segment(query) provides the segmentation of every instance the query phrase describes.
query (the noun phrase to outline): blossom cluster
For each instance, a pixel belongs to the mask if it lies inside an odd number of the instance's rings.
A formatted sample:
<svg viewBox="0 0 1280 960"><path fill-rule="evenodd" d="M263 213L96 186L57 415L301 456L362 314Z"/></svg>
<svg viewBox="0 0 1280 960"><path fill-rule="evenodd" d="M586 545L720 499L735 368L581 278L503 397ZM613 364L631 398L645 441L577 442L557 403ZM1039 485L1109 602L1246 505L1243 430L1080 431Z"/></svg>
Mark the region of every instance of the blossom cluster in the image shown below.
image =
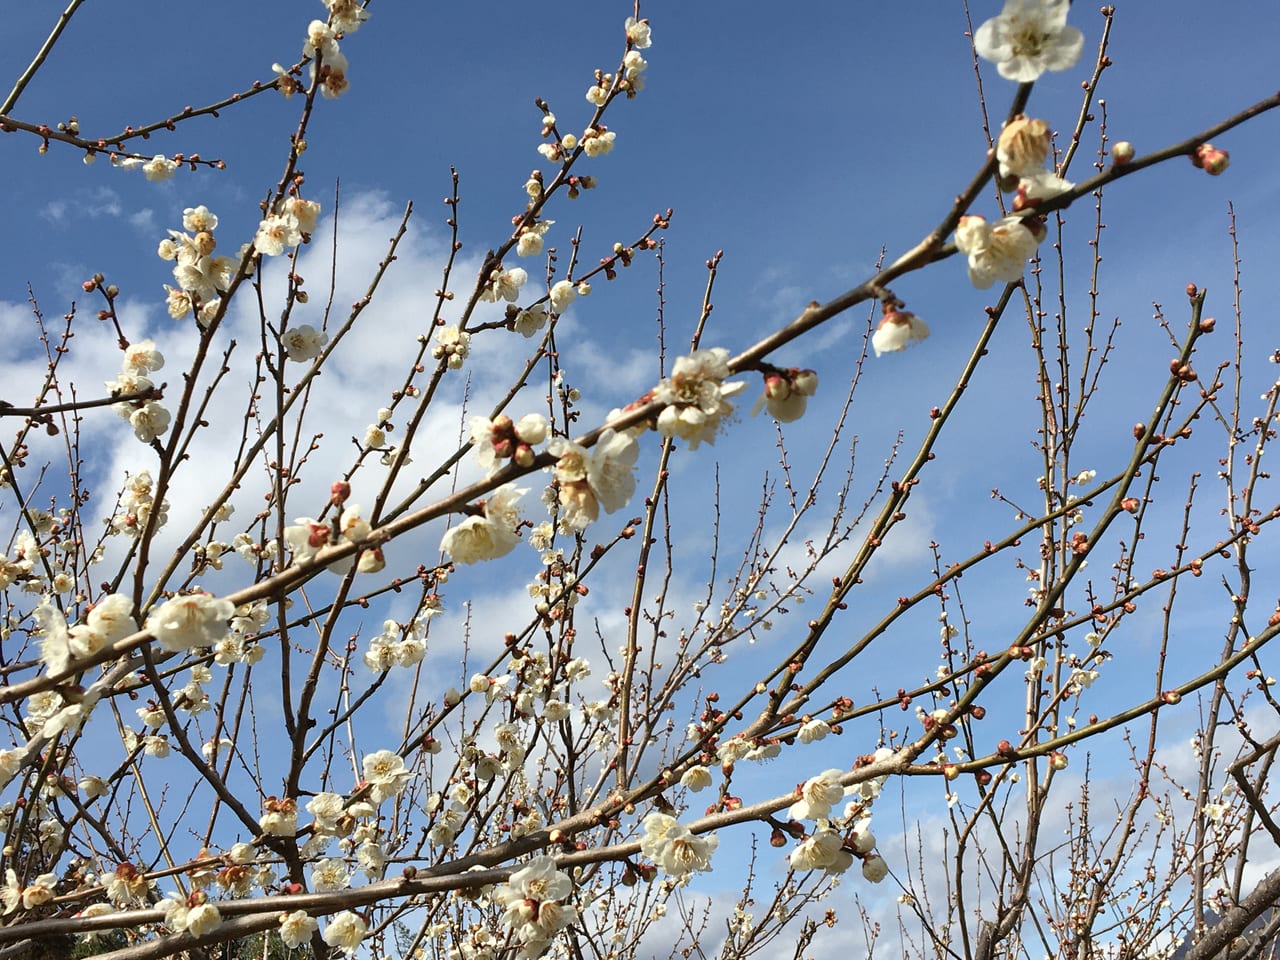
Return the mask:
<svg viewBox="0 0 1280 960"><path fill-rule="evenodd" d="M769 368L764 375L765 388L762 396L753 409L753 414L758 412L762 407L766 408L771 416L781 422L795 422L805 413L808 398L816 394L818 379L815 370L794 368L785 369Z"/></svg>
<svg viewBox="0 0 1280 960"><path fill-rule="evenodd" d="M311 560L323 547L343 541L357 543L365 540L372 534L372 527L361 515L362 507L357 504L349 504L336 519L328 523L309 517L295 518L294 523L285 528L284 539L292 554L294 564ZM372 573L382 569L385 562L380 546L361 550L357 557L347 557L330 563L327 569L340 574L346 573L354 563L360 573Z"/></svg>
<svg viewBox="0 0 1280 960"><path fill-rule="evenodd" d="M887 874L887 865L875 851L876 839L870 828L871 818L867 813L878 796L885 778L871 778L851 787L845 787L839 782L845 771L832 768L808 779L797 787L797 799L786 813L792 820L815 820L815 826L789 856L790 866L797 871L821 870L830 875L839 875L848 870L856 859L861 860L864 879L879 883ZM879 748L871 761L881 761L893 755L887 748ZM834 806L847 797L851 798L839 815L835 814Z"/></svg>
<svg viewBox="0 0 1280 960"><path fill-rule="evenodd" d="M547 451L558 458L552 472L556 483L560 528L565 532L580 532L598 518L601 507L610 514L624 507L634 493L636 483L634 470L640 447L631 435L608 429L600 437L594 447L588 450L562 437L553 438Z"/></svg>
<svg viewBox="0 0 1280 960"><path fill-rule="evenodd" d="M242 247L235 258L213 254L217 245L214 235L219 219L204 206L185 208L183 218L183 231L169 230L168 236L160 242L157 252L162 259L176 262L173 270L176 286L165 285L168 313L174 320L194 315L199 325L207 329L221 309L221 295L227 291L247 251Z"/></svg>
<svg viewBox="0 0 1280 960"><path fill-rule="evenodd" d="M126 347L121 366L121 373L112 381L106 382L105 386L112 396L140 395L113 404L112 409L119 416L130 423L138 440L148 444L168 431L171 421L171 414L155 396L147 396L155 391L155 384L145 375L163 368L164 358L152 340L144 340Z"/></svg>
<svg viewBox="0 0 1280 960"><path fill-rule="evenodd" d="M520 944L519 958L537 958L548 950L556 934L578 921L578 912L574 906L565 902L573 895L573 885L568 875L558 870L552 857L539 856L511 875L509 879L494 890L493 899L503 909L502 922Z"/></svg>
<svg viewBox="0 0 1280 960"><path fill-rule="evenodd" d="M493 419L482 416L473 416L469 422L469 430L477 461L487 474L493 475L510 461L521 467L531 467L536 455L533 448L545 440L548 432L548 425L544 416L531 413L523 416L516 422L504 413Z"/></svg>
<svg viewBox="0 0 1280 960"><path fill-rule="evenodd" d="M279 256L286 250L307 242L316 229L321 206L318 202L306 200L296 196L285 196L274 206L271 213L260 222L253 241L253 248L259 254L266 256Z"/></svg>

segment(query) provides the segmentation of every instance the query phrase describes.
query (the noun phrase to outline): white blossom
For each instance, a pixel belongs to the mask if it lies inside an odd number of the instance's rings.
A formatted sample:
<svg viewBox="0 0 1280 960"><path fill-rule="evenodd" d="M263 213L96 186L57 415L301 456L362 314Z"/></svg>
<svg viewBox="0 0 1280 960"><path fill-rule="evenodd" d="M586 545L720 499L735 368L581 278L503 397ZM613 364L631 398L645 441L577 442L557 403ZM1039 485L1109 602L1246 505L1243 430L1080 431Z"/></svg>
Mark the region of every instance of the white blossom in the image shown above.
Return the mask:
<svg viewBox="0 0 1280 960"><path fill-rule="evenodd" d="M1065 24L1070 6L1069 0L1006 0L1002 14L984 22L973 35L974 47L979 56L996 64L1000 75L1006 79L1021 83L1034 82L1046 71L1058 71L1068 69L1076 64L1083 50L1084 38L1080 30Z"/></svg>

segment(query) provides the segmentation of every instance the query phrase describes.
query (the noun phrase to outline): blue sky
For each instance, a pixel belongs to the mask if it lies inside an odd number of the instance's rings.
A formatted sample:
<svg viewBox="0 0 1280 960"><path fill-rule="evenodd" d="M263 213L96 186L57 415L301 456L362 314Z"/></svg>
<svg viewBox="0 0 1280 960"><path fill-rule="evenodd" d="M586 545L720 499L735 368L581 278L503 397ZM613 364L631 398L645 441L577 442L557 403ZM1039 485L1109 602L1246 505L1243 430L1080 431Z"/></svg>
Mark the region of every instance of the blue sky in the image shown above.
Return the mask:
<svg viewBox="0 0 1280 960"><path fill-rule="evenodd" d="M550 213L558 222L547 240L566 256L573 229L582 224L584 264L640 234L655 213L675 208L664 236L668 343L683 345L696 318L709 255L724 250L706 343L735 350L867 277L884 247L890 260L925 234L982 162L985 147L963 7L957 3L711 3L646 4L654 35L644 92L609 111L617 148L585 167L602 185ZM461 173L463 261L473 268L524 207L523 181L539 166L539 96L574 130L590 115L582 96L594 68L614 69L629 4L596 2L534 13L519 4L395 4L379 1L364 29L343 41L353 89L339 100L319 103L304 161L308 195L330 210L340 180L343 212L338 303L358 297L407 200L417 207L406 248L363 328L361 347L326 381L336 434L358 432L370 417L401 340L426 324L441 254L451 165ZM98 270L121 288L131 334L152 336L176 359L193 338L166 317L162 285L171 278L155 246L188 207L203 203L220 215L219 241L232 250L256 229L259 202L277 179L298 102L271 93L151 138L146 150L223 158L226 171L183 171L161 185L54 144L42 158L29 135L0 137L7 186L0 274L0 322L7 338L24 338L27 285L53 318L84 297L79 283ZM1229 356L1231 265L1226 206L1236 204L1247 306L1256 310L1246 361L1253 397L1270 385L1269 306L1277 300L1274 167L1280 118L1270 114L1215 141L1233 157L1227 174L1211 179L1181 159L1119 183L1106 194L1101 323L1119 316L1117 368L1091 410L1076 466L1104 471L1126 453L1132 423L1146 416L1171 352L1150 320L1154 300L1181 329L1188 280L1211 290L1207 312L1221 318L1210 356ZM307 22L323 10L303 0L260 5L232 27L187 3L132 3L128 27L108 5L86 4L13 114L52 125L75 114L86 136L118 131L224 97L296 58ZM1014 312L1005 321L896 537L842 626L854 637L928 578L930 539L955 561L1009 529L1011 509L989 498L995 486L1015 500L1035 502L1034 385L1025 324ZM1140 154L1179 140L1272 93L1280 17L1270 5L1121 2L1102 88L1112 140L1130 139ZM932 336L906 353L866 361L847 432L859 436L856 502L868 494L898 430L917 441L959 370L996 291L973 290L956 258L896 282L894 292L931 325ZM649 261L603 283L572 311L565 365L596 416L635 398L658 378L653 355L656 273ZM726 515L753 520L757 464L773 465L776 433L769 419L742 417L712 449L677 454L673 473L689 485L685 599L703 582L709 466L719 461ZM778 363L815 367L823 385L809 417L785 430L799 476L815 462L859 357L869 314L861 307L779 354ZM848 681L861 703L869 674L885 693L933 674L937 623L922 609ZM1007 564L963 583L980 645L994 650L1021 615L1026 578ZM1095 6L1077 2L1070 18L1087 36L1081 64L1038 83L1029 112L1069 130L1102 26ZM29 4L9 12L0 75L15 76L46 34L53 10ZM1073 317L1084 315L1091 203L1069 210L1066 279ZM109 331L82 331L73 363L90 393L116 372ZM480 589L495 629L520 590L492 590L492 571L461 572L454 587ZM102 481L136 467L138 450L103 426ZM5 398L17 402L37 369L26 352L10 353ZM328 263L328 221L298 268L318 290ZM992 118L1001 117L1014 88L984 64L983 80ZM603 580L599 620L615 628L626 579ZM491 372L474 372L482 399L517 353L509 344L490 354ZM1097 713L1128 691L1120 672L1100 678ZM1098 143L1091 124L1071 177L1085 180ZM1215 448L1188 445L1170 487ZM1126 634L1126 644L1150 654L1155 620ZM439 412L439 435L456 436L457 397ZM197 503L213 480L195 475L178 489ZM879 732L871 722L847 749L869 753ZM452 652L432 666L443 685L457 665ZM781 627L761 646L781 650L796 637ZM316 468L309 493L321 502L330 476ZM760 780L804 779L804 764ZM1182 489L1160 505L1173 523ZM994 195L985 193L974 209L995 216ZM1218 500L1201 508L1208 539ZM974 26L999 9L975 3ZM1202 627L1220 637L1221 618L1208 615ZM753 378L744 409L760 391ZM1174 542L1159 526L1148 536Z"/></svg>

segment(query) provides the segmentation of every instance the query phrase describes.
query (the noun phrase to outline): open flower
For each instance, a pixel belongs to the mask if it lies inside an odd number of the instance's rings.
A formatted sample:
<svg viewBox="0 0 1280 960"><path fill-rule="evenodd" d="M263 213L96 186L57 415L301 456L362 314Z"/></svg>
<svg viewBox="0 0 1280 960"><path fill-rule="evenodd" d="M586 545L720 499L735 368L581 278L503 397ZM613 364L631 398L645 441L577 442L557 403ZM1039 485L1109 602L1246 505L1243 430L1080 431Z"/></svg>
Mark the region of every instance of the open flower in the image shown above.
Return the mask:
<svg viewBox="0 0 1280 960"><path fill-rule="evenodd" d="M792 852L789 859L792 869L799 871L821 869L829 875L842 874L852 866L853 856L845 847L844 838L827 824L821 825Z"/></svg>
<svg viewBox="0 0 1280 960"><path fill-rule="evenodd" d="M1070 0L1007 0L1002 13L982 24L974 34L974 47L979 56L996 64L999 74L1006 79L1021 83L1034 82L1043 72L1065 70L1075 65L1083 51L1084 37L1080 30L1066 24Z"/></svg>
<svg viewBox="0 0 1280 960"><path fill-rule="evenodd" d="M315 329L312 325L306 324L289 328L282 336L282 343L289 359L297 362L301 362L313 359L318 356L329 339L328 334Z"/></svg>
<svg viewBox="0 0 1280 960"><path fill-rule="evenodd" d="M727 349L723 348L697 349L690 355L678 358L673 366L671 375L660 382L652 391L652 399L667 405L658 416L657 431L667 437L677 436L687 441L690 449L696 449L701 442L713 443L723 417L731 413L734 407L726 400L746 387L746 382L722 383L730 374Z"/></svg>
<svg viewBox="0 0 1280 960"><path fill-rule="evenodd" d="M318 929L318 922L304 911L299 910L281 915L279 922L281 938L285 946L291 949L302 947L310 938L311 934Z"/></svg>
<svg viewBox="0 0 1280 960"><path fill-rule="evenodd" d="M568 875L558 870L554 860L546 855L533 858L528 865L512 874L507 882L498 886L494 893L494 899L504 910L502 921L522 944L521 957L538 957L549 948L551 939L559 932L577 921L578 915L576 908L563 902L572 895L573 885Z"/></svg>
<svg viewBox="0 0 1280 960"><path fill-rule="evenodd" d="M787 816L792 819L824 819L829 817L833 805L843 799L846 790L837 780L845 771L833 768L824 771L817 776L811 778L798 788L800 799L789 808Z"/></svg>
<svg viewBox="0 0 1280 960"><path fill-rule="evenodd" d="M684 878L696 871L710 871L711 858L718 846L719 838L714 834L699 836L693 835L689 828L668 815L654 812L646 816L643 822L645 834L641 842L642 853L651 858L669 877Z"/></svg>
<svg viewBox="0 0 1280 960"><path fill-rule="evenodd" d="M1028 259L1034 255L1039 241L1026 222L1016 217L1006 217L991 225L981 216L966 216L961 218L955 233L956 247L968 256L968 271L971 282L979 289L987 289L997 280L1013 284L1021 279Z"/></svg>
<svg viewBox="0 0 1280 960"><path fill-rule="evenodd" d="M204 593L194 593L175 597L154 610L147 618L146 629L151 632L163 649L175 652L198 647L213 647L228 633L228 621L235 613L235 605L230 601Z"/></svg>
<svg viewBox="0 0 1280 960"><path fill-rule="evenodd" d="M411 775L402 758L390 750L383 749L365 756L361 762L365 781L372 787L370 797L375 804L401 793Z"/></svg>
<svg viewBox="0 0 1280 960"><path fill-rule="evenodd" d="M484 514L471 516L447 531L441 543L441 549L449 554L454 563L470 564L507 555L519 541L517 526L520 520L516 505L528 488L517 488L512 484L507 484L492 492L484 504Z"/></svg>
<svg viewBox="0 0 1280 960"><path fill-rule="evenodd" d="M335 916L326 927L322 935L325 943L332 947L341 949L348 953L354 953L368 931L367 923L358 915L350 911L342 911Z"/></svg>

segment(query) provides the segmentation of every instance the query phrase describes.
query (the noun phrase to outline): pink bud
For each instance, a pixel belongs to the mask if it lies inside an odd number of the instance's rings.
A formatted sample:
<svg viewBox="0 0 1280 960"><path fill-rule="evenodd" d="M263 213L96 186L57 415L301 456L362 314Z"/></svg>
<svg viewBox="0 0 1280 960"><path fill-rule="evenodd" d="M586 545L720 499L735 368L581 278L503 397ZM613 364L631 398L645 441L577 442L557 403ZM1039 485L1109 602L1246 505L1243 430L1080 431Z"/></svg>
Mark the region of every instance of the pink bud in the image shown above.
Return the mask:
<svg viewBox="0 0 1280 960"><path fill-rule="evenodd" d="M1113 167L1121 167L1129 163L1133 158L1135 154L1135 150L1131 142L1127 141L1119 141L1112 146L1111 151L1112 163Z"/></svg>
<svg viewBox="0 0 1280 960"><path fill-rule="evenodd" d="M786 378L778 373L771 373L765 376L765 393L768 398L774 400L785 400L791 395L791 387Z"/></svg>

